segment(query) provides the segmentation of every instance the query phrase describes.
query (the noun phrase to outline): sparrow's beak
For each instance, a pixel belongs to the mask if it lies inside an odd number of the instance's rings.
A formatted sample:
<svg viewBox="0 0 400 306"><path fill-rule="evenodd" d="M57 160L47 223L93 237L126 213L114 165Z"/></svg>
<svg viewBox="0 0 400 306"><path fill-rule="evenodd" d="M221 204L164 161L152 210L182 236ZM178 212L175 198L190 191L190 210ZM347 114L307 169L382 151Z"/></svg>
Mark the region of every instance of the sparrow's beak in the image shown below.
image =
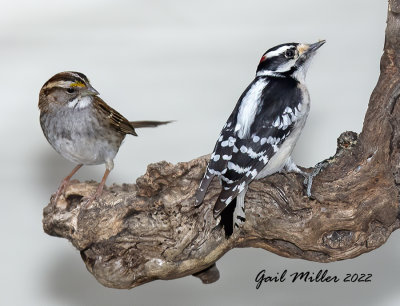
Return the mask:
<svg viewBox="0 0 400 306"><path fill-rule="evenodd" d="M100 95L99 94L99 92L91 86L90 86L86 89L85 94L85 95L92 96Z"/></svg>

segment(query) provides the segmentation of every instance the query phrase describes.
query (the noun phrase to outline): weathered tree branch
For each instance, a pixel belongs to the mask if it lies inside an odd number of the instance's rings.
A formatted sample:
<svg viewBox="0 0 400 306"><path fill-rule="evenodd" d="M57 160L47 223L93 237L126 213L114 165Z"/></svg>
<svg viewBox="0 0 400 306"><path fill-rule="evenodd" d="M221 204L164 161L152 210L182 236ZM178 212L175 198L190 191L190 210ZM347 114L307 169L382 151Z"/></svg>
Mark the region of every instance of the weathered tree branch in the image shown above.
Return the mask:
<svg viewBox="0 0 400 306"><path fill-rule="evenodd" d="M88 269L103 285L116 288L131 288L156 279L171 279L193 274L206 283L217 281L219 273L214 263L230 249L238 247L259 247L283 256L322 262L327 262L351 258L379 247L387 240L391 232L399 228L400 148L400 74L400 0L389 0L389 6L384 53L381 60L381 75L369 103L362 132L359 136L351 132L343 133L338 141L338 150L335 156L318 164L313 170L322 169L313 182L312 200L305 196L302 176L294 174L277 174L251 184L246 197L246 223L227 240L212 214L212 207L220 190L219 182L214 180L202 206L194 208L194 194L206 167L207 157L201 157L191 161L174 165L164 162L149 165L146 174L138 179L135 185L112 186L106 189L101 199L89 209L81 208L80 199L93 193L98 184L73 182L67 189L65 198L60 198L57 203L51 202L44 210L43 227L49 235L67 238L79 250Z"/></svg>

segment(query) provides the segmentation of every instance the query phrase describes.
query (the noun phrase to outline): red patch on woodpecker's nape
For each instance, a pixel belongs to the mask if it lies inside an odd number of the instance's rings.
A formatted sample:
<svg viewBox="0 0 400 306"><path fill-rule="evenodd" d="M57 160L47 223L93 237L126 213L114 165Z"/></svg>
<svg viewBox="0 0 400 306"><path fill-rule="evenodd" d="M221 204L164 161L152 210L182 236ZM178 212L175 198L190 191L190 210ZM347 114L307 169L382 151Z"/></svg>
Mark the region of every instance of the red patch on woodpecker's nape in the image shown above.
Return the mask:
<svg viewBox="0 0 400 306"><path fill-rule="evenodd" d="M265 55L264 54L261 58L259 63L261 63L267 59L267 56Z"/></svg>

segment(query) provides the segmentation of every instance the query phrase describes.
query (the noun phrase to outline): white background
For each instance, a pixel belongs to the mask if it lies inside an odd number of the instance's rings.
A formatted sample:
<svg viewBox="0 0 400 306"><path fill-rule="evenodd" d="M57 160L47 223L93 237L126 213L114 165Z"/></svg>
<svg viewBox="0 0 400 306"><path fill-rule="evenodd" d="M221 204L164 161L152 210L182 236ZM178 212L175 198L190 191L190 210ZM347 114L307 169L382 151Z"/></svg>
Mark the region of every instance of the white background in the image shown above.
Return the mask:
<svg viewBox="0 0 400 306"><path fill-rule="evenodd" d="M66 70L76 70L86 74L103 99L131 120L152 119L161 120L176 119L176 123L156 129L138 130L139 137L127 137L115 161L115 167L107 183L133 182L144 172L148 163L163 160L173 162L186 161L210 152L221 128L242 92L252 80L260 57L265 50L277 44L294 41L309 42L326 39L328 43L320 49L308 73L308 85L312 101L311 115L293 156L298 165L311 166L335 152L337 135L346 130L360 132L370 93L376 84L383 45L387 1L312 0L206 1L99 1L46 1L2 1L0 14L1 178L1 250L0 305L313 305L399 305L400 237L398 231L379 249L351 260L327 264L282 258L260 249L237 249L227 253L218 263L222 278L216 283L206 286L193 276L171 281L156 281L131 290L119 290L102 287L87 271L78 253L68 241L46 235L42 229L42 210L62 178L75 166L55 153L43 136L39 125L37 103L40 88L53 74ZM255 275L265 268L273 275L287 268L290 272L329 269L329 274L342 277L347 273L373 273L372 283L364 284L309 284L299 283L267 284L255 290ZM76 177L82 180L91 179L99 181L105 166L93 166L82 169Z"/></svg>

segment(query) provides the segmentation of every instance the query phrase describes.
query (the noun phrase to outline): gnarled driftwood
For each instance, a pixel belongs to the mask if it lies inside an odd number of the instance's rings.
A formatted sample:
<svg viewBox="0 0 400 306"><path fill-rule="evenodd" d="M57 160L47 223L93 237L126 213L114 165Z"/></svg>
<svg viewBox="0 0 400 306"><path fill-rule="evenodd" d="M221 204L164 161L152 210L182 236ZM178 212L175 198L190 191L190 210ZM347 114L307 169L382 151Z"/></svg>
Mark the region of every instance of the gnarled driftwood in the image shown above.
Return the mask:
<svg viewBox="0 0 400 306"><path fill-rule="evenodd" d="M51 202L44 210L43 226L47 234L67 238L79 250L88 269L103 285L116 288L131 288L156 279L171 279L193 274L206 283L216 281L220 275L214 263L229 250L238 247L259 247L283 256L323 262L327 262L351 258L372 250L382 245L393 231L399 228L400 140L400 74L400 0L389 0L389 6L384 53L381 60L381 75L370 100L362 131L359 136L351 132L343 133L338 141L338 150L335 156L321 163L309 171L321 170L314 180L311 200L305 195L302 176L294 174L277 174L251 184L246 196L246 223L227 240L212 214L212 207L220 190L219 182L214 180L202 206L195 208L193 198L207 164L207 156L175 165L164 162L149 165L146 174L138 179L136 184L108 187L100 199L89 209L82 208L80 199L93 193L98 184L72 182L66 191L65 198L60 198L57 203Z"/></svg>

